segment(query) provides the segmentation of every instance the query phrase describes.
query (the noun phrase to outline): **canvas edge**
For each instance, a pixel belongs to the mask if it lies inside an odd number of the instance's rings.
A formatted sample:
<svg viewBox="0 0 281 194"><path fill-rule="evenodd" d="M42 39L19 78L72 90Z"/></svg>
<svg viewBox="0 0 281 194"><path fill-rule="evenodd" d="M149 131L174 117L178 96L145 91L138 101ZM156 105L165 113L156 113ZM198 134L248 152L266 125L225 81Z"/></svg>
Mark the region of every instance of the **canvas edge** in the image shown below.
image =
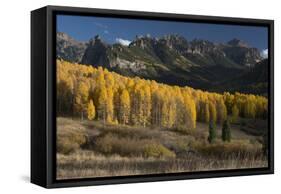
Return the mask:
<svg viewBox="0 0 281 194"><path fill-rule="evenodd" d="M116 10L72 7L54 6L46 6L47 12L47 68L46 70L48 83L46 87L47 91L47 104L46 102L47 116L47 149L46 156L47 154L46 183L43 187L50 188L57 188L66 187L83 186L100 185L115 184L134 183L178 180L225 177L242 176L257 175L274 174L274 109L274 65L274 20L253 19L245 18L220 17L214 16L206 16L166 13L144 12L134 11ZM230 171L218 171L202 172L191 174L187 174L176 173L172 175L166 174L168 175L138 176L117 177L97 179L84 179L60 181L55 180L54 161L54 127L54 113L52 110L53 106L52 97L54 97L54 89L53 89L55 77L54 70L51 66L54 61L54 36L53 21L54 13L59 11L66 11L70 13L73 12L78 13L78 12L105 14L114 16L119 15L128 16L137 16L142 17L146 16L154 18L169 18L178 19L203 20L207 22L229 22L237 24L251 24L268 25L270 30L269 36L270 56L270 101L271 114L270 125L270 134L269 138L270 142L269 159L269 167L265 169L250 169Z"/></svg>

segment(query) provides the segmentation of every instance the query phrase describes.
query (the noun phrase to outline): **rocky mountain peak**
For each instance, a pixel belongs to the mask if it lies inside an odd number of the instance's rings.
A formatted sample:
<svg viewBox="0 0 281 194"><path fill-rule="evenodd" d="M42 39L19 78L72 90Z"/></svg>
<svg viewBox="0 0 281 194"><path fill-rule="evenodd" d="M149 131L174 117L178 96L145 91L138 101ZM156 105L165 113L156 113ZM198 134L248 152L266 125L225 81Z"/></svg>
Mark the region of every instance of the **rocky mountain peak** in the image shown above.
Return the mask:
<svg viewBox="0 0 281 194"><path fill-rule="evenodd" d="M244 47L248 48L250 46L245 42L236 38L233 39L227 42L228 45L238 47Z"/></svg>
<svg viewBox="0 0 281 194"><path fill-rule="evenodd" d="M71 40L73 40L73 38L71 38L68 34L61 32L57 32L57 39Z"/></svg>
<svg viewBox="0 0 281 194"><path fill-rule="evenodd" d="M159 42L171 49L175 49L177 52L181 52L181 53L185 52L188 48L188 42L184 37L177 34L168 34L159 39L158 42Z"/></svg>
<svg viewBox="0 0 281 194"><path fill-rule="evenodd" d="M94 36L96 37L90 39L89 42L88 46L82 58L82 62L83 64L100 65L108 64L109 63L109 59L107 55L107 49L110 47L104 42L103 42L99 35Z"/></svg>
<svg viewBox="0 0 281 194"><path fill-rule="evenodd" d="M75 40L65 33L57 33L57 57L71 62L75 62L95 66L102 66L123 75L130 76L137 76L156 80L163 83L188 85L203 88L205 82L214 82L218 83L224 80L232 79L236 75L232 72L239 72L241 73L250 71L256 68L258 62L262 59L257 48L248 47L246 43L238 39L234 39L226 43L216 44L208 40L196 39L189 41L184 37L176 34L170 34L160 37L152 37L148 35L142 36L137 36L127 47L117 43L112 44L108 44L97 35L91 39L86 43L80 42ZM211 76L210 71L214 72Z"/></svg>
<svg viewBox="0 0 281 194"><path fill-rule="evenodd" d="M140 49L144 49L148 47L149 47L155 43L156 39L151 37L148 33L147 35L143 36L141 35L137 35L135 39L135 40L132 41L129 46L136 46L142 48Z"/></svg>
<svg viewBox="0 0 281 194"><path fill-rule="evenodd" d="M80 62L86 48L86 44L84 42L80 42L72 38L72 37L65 33L61 32L57 32L56 43L57 44L56 47L57 57L60 58L73 62Z"/></svg>
<svg viewBox="0 0 281 194"><path fill-rule="evenodd" d="M195 39L190 42L190 49L192 53L195 53L204 54L212 52L216 50L216 46L212 42L205 40L199 39Z"/></svg>
<svg viewBox="0 0 281 194"><path fill-rule="evenodd" d="M100 44L98 43L105 44L106 44L101 38L99 35L97 35L95 36L89 40L89 45Z"/></svg>

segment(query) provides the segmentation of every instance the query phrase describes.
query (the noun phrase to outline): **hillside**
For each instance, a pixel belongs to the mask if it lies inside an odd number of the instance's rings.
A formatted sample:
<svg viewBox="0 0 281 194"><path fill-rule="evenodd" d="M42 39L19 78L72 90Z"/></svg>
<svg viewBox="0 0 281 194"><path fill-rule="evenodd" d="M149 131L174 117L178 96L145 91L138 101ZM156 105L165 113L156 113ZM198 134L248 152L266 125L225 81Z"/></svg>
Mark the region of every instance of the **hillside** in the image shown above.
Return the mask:
<svg viewBox="0 0 281 194"><path fill-rule="evenodd" d="M241 40L235 39L223 44L214 43L209 41L196 39L189 41L179 35L167 35L162 37L156 38L148 36L138 36L127 46L119 44L109 44L102 40L98 35L91 39L86 43L82 43L74 40L64 33L57 33L57 39L59 43L57 47L57 57L68 61L91 65L95 67L102 66L123 75L132 77L137 76L172 85L186 86L187 85L195 88L207 90L211 88L215 91L225 91L227 87L221 88L222 83L230 82L239 75L248 73L252 69L256 68L256 64L263 60L258 50L249 46ZM253 93L241 84L236 90L242 92ZM258 94L263 94L266 88L261 91L259 90L252 92ZM247 80L247 76L243 78Z"/></svg>
<svg viewBox="0 0 281 194"><path fill-rule="evenodd" d="M208 125L199 123L196 130L184 133L173 130L167 130L159 128L154 129L148 128L109 124L104 125L98 121L79 120L57 117L58 131L57 178L62 179L85 178L95 177L118 176L166 173L186 172L233 169L256 168L267 167L267 161L262 153L262 145L259 141L260 137L248 135L239 129L239 126L232 126L233 139L231 143L224 143L218 139L216 143L211 145L206 141L208 134ZM220 125L217 130L220 136Z"/></svg>
<svg viewBox="0 0 281 194"><path fill-rule="evenodd" d="M256 95L248 95L237 93L233 95L228 93L221 94L215 93L205 92L201 90L196 90L190 87L184 87L172 86L155 82L154 80L145 80L138 77L132 78L123 76L114 72L111 72L101 67L97 68L90 66L75 64L58 60L57 65L57 110L59 115L78 115L83 117L87 111L90 102L92 107L93 106L98 119L110 122L114 122L145 126L152 125L159 125L164 127L185 126L189 128L195 128L196 121L200 121L208 123L211 120L220 123L224 121L228 115L232 115L234 107L237 108L236 115L244 118L259 118L263 119L267 118L268 104L267 98Z"/></svg>
<svg viewBox="0 0 281 194"><path fill-rule="evenodd" d="M216 86L216 90L227 91L232 92L239 91L243 93L261 94L262 95L267 96L268 94L268 78L269 80L268 73L268 59L264 59L255 65L255 67L249 69L249 71L245 72L238 76L227 81L221 83L220 86ZM224 89L227 88L229 89Z"/></svg>
<svg viewBox="0 0 281 194"><path fill-rule="evenodd" d="M65 33L57 32L57 39L56 46L57 58L58 58L73 62L79 62L81 61L87 46L84 42L80 42L75 40L71 37Z"/></svg>
<svg viewBox="0 0 281 194"><path fill-rule="evenodd" d="M266 135L268 131L267 121L268 101L266 97L255 95L249 95L238 93L233 94L227 93L222 94L185 87L173 86L138 77L127 77L99 66L98 68L91 66L57 60L57 178L62 179L131 175L201 171L229 169L256 168L268 167L266 154L267 144Z"/></svg>

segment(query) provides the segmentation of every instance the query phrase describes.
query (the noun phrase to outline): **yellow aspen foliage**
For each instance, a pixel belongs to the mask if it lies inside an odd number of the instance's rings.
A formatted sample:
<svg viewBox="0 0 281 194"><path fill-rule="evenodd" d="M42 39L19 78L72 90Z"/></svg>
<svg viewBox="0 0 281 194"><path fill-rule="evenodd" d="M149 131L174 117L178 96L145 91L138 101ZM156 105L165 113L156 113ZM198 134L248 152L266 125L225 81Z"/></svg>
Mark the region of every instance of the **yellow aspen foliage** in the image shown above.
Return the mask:
<svg viewBox="0 0 281 194"><path fill-rule="evenodd" d="M234 95L232 95L228 92L225 92L223 95L224 101L227 109L227 113L228 112L230 113L235 102L234 99Z"/></svg>
<svg viewBox="0 0 281 194"><path fill-rule="evenodd" d="M196 128L196 121L208 123L212 120L219 122L226 120L228 115L233 118L238 117L267 119L268 111L268 101L267 97L255 95L242 94L237 92L233 94L226 92L222 94L204 91L187 87L172 86L165 84L158 83L153 80L147 80L136 77L132 78L123 76L100 67L96 68L91 66L70 63L62 60L57 60L57 113L60 115L67 115L78 116L82 119L86 114L91 116L88 111L94 107L96 114L93 118L104 122L118 123L132 125L139 125L144 127L152 125L169 127L182 126L189 128Z"/></svg>
<svg viewBox="0 0 281 194"><path fill-rule="evenodd" d="M164 96L163 91L160 87L158 90L153 90L152 97L152 121L151 121L153 125L160 126L161 124L161 118L162 108L164 101L163 103Z"/></svg>
<svg viewBox="0 0 281 194"><path fill-rule="evenodd" d="M95 107L92 100L90 100L88 104L87 112L87 116L89 120L94 120L96 114Z"/></svg>
<svg viewBox="0 0 281 194"><path fill-rule="evenodd" d="M115 82L112 74L110 73L106 73L108 74L105 74L106 87L113 87Z"/></svg>
<svg viewBox="0 0 281 194"><path fill-rule="evenodd" d="M130 100L130 96L127 90L125 89L123 89L121 94L120 97L120 103L119 107L120 105L119 114L119 120L121 124L127 124L129 123L130 111L130 106L131 104Z"/></svg>
<svg viewBox="0 0 281 194"><path fill-rule="evenodd" d="M144 95L144 93L141 89L139 84L136 84L134 87L132 96L132 103L131 108L132 106L131 113L131 121L133 125L140 125L141 123L141 118L143 114L142 109L142 102L141 102Z"/></svg>
<svg viewBox="0 0 281 194"><path fill-rule="evenodd" d="M168 105L168 118L167 127L169 127L169 128L174 126L176 122L177 116L177 110L175 101L172 99L170 99Z"/></svg>
<svg viewBox="0 0 281 194"><path fill-rule="evenodd" d="M208 123L209 123L210 118L209 105L207 101L200 101L199 106L200 106L199 110L198 119L203 122Z"/></svg>
<svg viewBox="0 0 281 194"><path fill-rule="evenodd" d="M232 118L231 116L232 122L237 122L239 115L239 110L237 106L235 104L232 108Z"/></svg>
<svg viewBox="0 0 281 194"><path fill-rule="evenodd" d="M84 111L86 111L88 98L89 93L89 89L86 83L81 81L81 82L78 83L77 91L76 89L75 94L75 108L78 113L80 113L81 117L82 121L84 117Z"/></svg>
<svg viewBox="0 0 281 194"><path fill-rule="evenodd" d="M247 99L245 104L244 107L244 114L246 118L255 118L256 112L256 107L254 101L254 99L252 98L248 98L250 99Z"/></svg>
<svg viewBox="0 0 281 194"><path fill-rule="evenodd" d="M219 97L216 104L217 116L217 120L220 124L221 123L226 120L227 116L227 109L225 104L222 98L220 97Z"/></svg>
<svg viewBox="0 0 281 194"><path fill-rule="evenodd" d="M107 98L108 98L106 89L105 87L101 87L99 90L98 102L98 106L97 110L98 120L102 120L105 123L107 115L107 102L108 102Z"/></svg>
<svg viewBox="0 0 281 194"><path fill-rule="evenodd" d="M174 91L171 91L163 89L159 89L159 91L154 92L153 96L152 97L153 104L152 113L152 120L153 124L158 123L157 125L160 125L164 127L170 128L179 124L179 122L177 122L177 117L179 108L177 104L177 99L173 98L172 96Z"/></svg>
<svg viewBox="0 0 281 194"><path fill-rule="evenodd" d="M112 122L114 118L113 119L114 114L113 99L113 90L110 86L107 90L107 95L106 110L106 118L107 122L111 123Z"/></svg>
<svg viewBox="0 0 281 194"><path fill-rule="evenodd" d="M105 83L107 83L105 81L104 72L102 68L103 67L98 67L98 69L96 79L96 84L97 82L100 87L105 87Z"/></svg>
<svg viewBox="0 0 281 194"><path fill-rule="evenodd" d="M209 106L210 116L210 120L212 123L216 123L217 121L217 112L215 106L213 102L209 102Z"/></svg>
<svg viewBox="0 0 281 194"><path fill-rule="evenodd" d="M210 119L210 113L209 109L209 105L206 101L206 103L204 103L204 121L207 123L209 123Z"/></svg>
<svg viewBox="0 0 281 194"><path fill-rule="evenodd" d="M151 121L150 122L151 116L151 94L150 87L147 85L146 84L143 88L143 93L144 93L142 101L142 107L143 111L142 111L143 113L142 124L144 127L148 125L150 125Z"/></svg>
<svg viewBox="0 0 281 194"><path fill-rule="evenodd" d="M169 106L167 96L165 96L164 95L163 100L161 111L161 119L160 117L161 126L166 127L170 127L169 118Z"/></svg>
<svg viewBox="0 0 281 194"><path fill-rule="evenodd" d="M185 126L187 126L187 128L192 129L196 128L196 106L194 100L193 101L189 95L185 95L184 98L185 112L184 116L185 114Z"/></svg>

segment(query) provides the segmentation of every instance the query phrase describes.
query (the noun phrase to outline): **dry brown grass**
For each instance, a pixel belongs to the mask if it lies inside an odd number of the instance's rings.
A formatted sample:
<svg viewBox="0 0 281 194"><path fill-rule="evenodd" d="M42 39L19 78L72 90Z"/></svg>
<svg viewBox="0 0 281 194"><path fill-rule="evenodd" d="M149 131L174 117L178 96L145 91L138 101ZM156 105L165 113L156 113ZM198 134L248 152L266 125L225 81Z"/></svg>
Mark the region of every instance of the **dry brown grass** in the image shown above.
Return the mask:
<svg viewBox="0 0 281 194"><path fill-rule="evenodd" d="M57 168L58 166L57 175L57 179L71 179L76 178L99 177L116 176L133 175L154 174L165 173L186 172L199 171L218 170L233 169L254 168L267 167L267 161L263 158L248 159L246 158L233 158L217 160L193 157L186 159L174 159L154 158L132 157L122 157L118 155L105 156L91 151L84 151L80 150L67 156L62 154L57 154Z"/></svg>
<svg viewBox="0 0 281 194"><path fill-rule="evenodd" d="M212 157L225 159L223 158L231 158L248 159L252 159L259 158L263 155L262 150L262 146L260 143L256 142L252 142L248 140L233 140L232 142L226 143L225 143L221 141L217 141L216 143L212 144L197 142L196 142L192 145L194 149L195 150L196 150L202 155L206 157Z"/></svg>
<svg viewBox="0 0 281 194"><path fill-rule="evenodd" d="M115 176L168 173L216 170L252 168L267 167L267 159L262 156L262 145L255 140L259 137L251 136L241 131L236 127L232 128L233 139L231 143L223 143L219 138L219 126L217 126L218 132L218 138L214 144L207 143L208 127L206 124L198 123L196 130L184 132L168 129L135 127L109 124L105 125L99 122L93 121L87 121L73 120L65 118L58 118L58 128L57 132L58 144L65 146L65 152L58 149L57 158L57 179L64 179ZM71 151L66 150L69 147Z"/></svg>
<svg viewBox="0 0 281 194"><path fill-rule="evenodd" d="M84 144L86 143L86 132L85 128L81 127L80 125L75 123L70 120L63 120L61 124L59 126L58 124L57 135L57 152L65 154L69 154L69 153L73 152L78 149Z"/></svg>

